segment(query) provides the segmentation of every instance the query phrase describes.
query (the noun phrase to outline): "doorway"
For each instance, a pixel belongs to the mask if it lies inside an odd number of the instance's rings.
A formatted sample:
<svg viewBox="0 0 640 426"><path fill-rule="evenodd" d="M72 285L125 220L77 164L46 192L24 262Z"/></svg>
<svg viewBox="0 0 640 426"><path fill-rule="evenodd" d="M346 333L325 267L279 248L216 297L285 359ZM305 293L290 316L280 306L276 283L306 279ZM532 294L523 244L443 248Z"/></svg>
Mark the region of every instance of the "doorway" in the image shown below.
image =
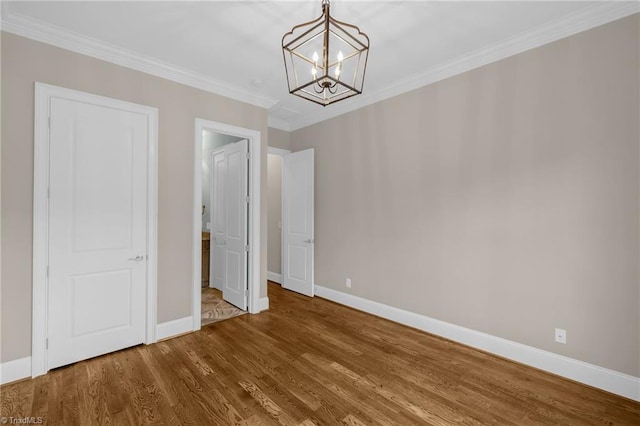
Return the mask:
<svg viewBox="0 0 640 426"><path fill-rule="evenodd" d="M239 137L203 130L202 187L202 270L201 325L209 324L244 314L247 308L247 254L245 250L247 246L248 217L248 141Z"/></svg>
<svg viewBox="0 0 640 426"><path fill-rule="evenodd" d="M245 234L237 238L231 238L232 243L241 247L245 262L241 257L238 249L231 253L229 259L239 261L234 263L232 275L236 272L245 276L233 275L234 280L242 284L242 289L237 285L226 290L236 290L234 302L247 307L248 313L257 313L268 306L268 301L260 299L260 163L260 132L201 119L195 119L194 191L193 266L193 296L192 300L193 330L199 330L202 324L202 300L203 272L210 276L203 279L207 289L215 289L217 285L224 291L224 283L215 283L215 275L218 269L214 261L213 270L206 270L206 263L216 249L216 225L211 222L211 212L216 208L215 201L210 198L214 195L213 190L207 190L207 184L212 181L214 155L227 163L219 170L224 170L228 167L237 171L233 176L242 177L244 172L244 181L234 180L236 189L246 185L247 197L238 195L236 201L245 203L246 218L237 218L235 230L244 227ZM241 165L241 158L248 163L242 171L237 167ZM237 237L238 232L226 232L226 236ZM246 300L243 305L237 301L240 296ZM219 240L221 244L226 244L227 238ZM208 234L208 243L202 238ZM204 196L205 189L210 196ZM239 147L244 143L244 148Z"/></svg>
<svg viewBox="0 0 640 426"><path fill-rule="evenodd" d="M314 149L309 149L292 153L286 150L269 147L268 154L268 260L268 279L279 284L284 288L310 297L314 297L314 249L315 245L314 232Z"/></svg>

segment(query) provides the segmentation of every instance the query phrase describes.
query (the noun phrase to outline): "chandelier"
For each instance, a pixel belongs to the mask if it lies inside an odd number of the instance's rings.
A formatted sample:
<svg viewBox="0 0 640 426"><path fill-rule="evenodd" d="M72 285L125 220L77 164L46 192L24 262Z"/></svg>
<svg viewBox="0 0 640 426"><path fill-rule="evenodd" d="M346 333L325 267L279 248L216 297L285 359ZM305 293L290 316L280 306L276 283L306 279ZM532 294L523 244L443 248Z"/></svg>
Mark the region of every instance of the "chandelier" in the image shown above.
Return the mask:
<svg viewBox="0 0 640 426"><path fill-rule="evenodd" d="M288 85L290 93L324 106L362 93L370 39L355 26L337 20L330 16L330 0L322 0L322 15L315 20L295 26L283 36L282 46Z"/></svg>

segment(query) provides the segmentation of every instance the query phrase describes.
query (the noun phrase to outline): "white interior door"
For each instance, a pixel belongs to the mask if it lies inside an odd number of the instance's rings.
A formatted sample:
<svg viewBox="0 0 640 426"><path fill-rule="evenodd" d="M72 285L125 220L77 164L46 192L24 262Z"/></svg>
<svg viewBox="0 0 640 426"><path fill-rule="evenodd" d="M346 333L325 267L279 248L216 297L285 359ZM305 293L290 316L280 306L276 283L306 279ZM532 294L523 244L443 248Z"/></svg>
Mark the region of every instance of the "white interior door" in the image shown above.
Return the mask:
<svg viewBox="0 0 640 426"><path fill-rule="evenodd" d="M283 191L283 287L290 290L312 297L314 293L314 149L309 149L284 156Z"/></svg>
<svg viewBox="0 0 640 426"><path fill-rule="evenodd" d="M225 184L226 164L224 148L217 151L212 154L211 193L211 198L210 221L211 225L210 258L210 286L222 291L223 289L225 278L226 251L225 247L226 229Z"/></svg>
<svg viewBox="0 0 640 426"><path fill-rule="evenodd" d="M235 143L225 145L219 150L213 153L212 176L212 202L211 217L213 241L211 271L213 278L213 286L222 290L224 300L244 310L247 310L248 246L248 140L242 140Z"/></svg>
<svg viewBox="0 0 640 426"><path fill-rule="evenodd" d="M142 343L145 339L147 236L147 149L149 141L147 118L142 114L57 98L51 98L50 149L48 344L48 367L53 368Z"/></svg>
<svg viewBox="0 0 640 426"><path fill-rule="evenodd" d="M224 146L226 172L225 181L225 207L226 227L225 250L225 278L223 288L223 299L243 310L247 310L247 292L248 222L248 141L243 140L238 142Z"/></svg>

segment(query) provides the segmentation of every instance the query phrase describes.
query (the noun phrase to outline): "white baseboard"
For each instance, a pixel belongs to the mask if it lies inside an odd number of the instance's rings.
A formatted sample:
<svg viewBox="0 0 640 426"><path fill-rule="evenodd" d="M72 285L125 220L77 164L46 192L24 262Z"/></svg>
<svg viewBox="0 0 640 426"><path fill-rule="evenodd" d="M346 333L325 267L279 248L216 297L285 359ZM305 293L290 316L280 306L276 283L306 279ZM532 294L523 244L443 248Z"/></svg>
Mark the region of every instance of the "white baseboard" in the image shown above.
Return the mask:
<svg viewBox="0 0 640 426"><path fill-rule="evenodd" d="M161 340L165 339L193 331L193 317L191 316L186 317L170 321L158 324L156 328L156 339Z"/></svg>
<svg viewBox="0 0 640 426"><path fill-rule="evenodd" d="M264 297L259 299L258 310L258 312L261 312L269 309L269 301L268 297Z"/></svg>
<svg viewBox="0 0 640 426"><path fill-rule="evenodd" d="M31 377L31 356L22 358L6 362L0 363L0 385L26 378Z"/></svg>
<svg viewBox="0 0 640 426"><path fill-rule="evenodd" d="M338 291L329 288L315 285L315 294L320 297L396 322L409 326L491 353L564 377L635 400L640 402L640 378L629 375L543 350L432 318Z"/></svg>
<svg viewBox="0 0 640 426"><path fill-rule="evenodd" d="M268 271L267 274L268 281L269 280L275 282L281 285L282 285L282 276L281 274Z"/></svg>

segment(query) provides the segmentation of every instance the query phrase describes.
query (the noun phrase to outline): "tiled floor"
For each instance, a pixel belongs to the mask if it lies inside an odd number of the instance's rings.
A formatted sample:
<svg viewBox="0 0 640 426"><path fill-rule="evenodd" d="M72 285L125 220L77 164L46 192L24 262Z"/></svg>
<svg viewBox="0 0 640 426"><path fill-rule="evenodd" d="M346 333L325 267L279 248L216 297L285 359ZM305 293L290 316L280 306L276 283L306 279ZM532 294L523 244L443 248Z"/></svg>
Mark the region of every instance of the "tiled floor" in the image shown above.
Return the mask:
<svg viewBox="0 0 640 426"><path fill-rule="evenodd" d="M202 289L202 293L201 324L202 326L245 314L247 312L238 308L223 300L221 291L207 287Z"/></svg>

